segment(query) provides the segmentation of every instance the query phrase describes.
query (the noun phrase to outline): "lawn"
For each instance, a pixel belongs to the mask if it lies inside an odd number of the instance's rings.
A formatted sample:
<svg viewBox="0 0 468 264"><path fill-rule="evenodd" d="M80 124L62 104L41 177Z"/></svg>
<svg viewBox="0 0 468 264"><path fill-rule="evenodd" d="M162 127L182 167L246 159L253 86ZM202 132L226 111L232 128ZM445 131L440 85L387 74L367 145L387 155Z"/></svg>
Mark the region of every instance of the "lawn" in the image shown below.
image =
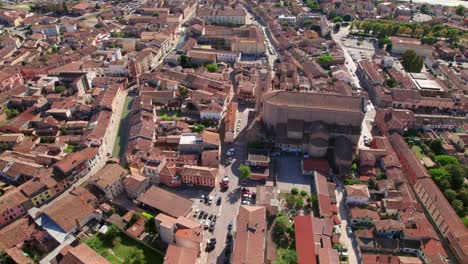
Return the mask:
<svg viewBox="0 0 468 264"><path fill-rule="evenodd" d="M412 149L415 153L418 158L421 159L425 157L424 153L422 151L421 147L417 146L418 145L414 145L413 144Z"/></svg>
<svg viewBox="0 0 468 264"><path fill-rule="evenodd" d="M127 144L128 130L129 130L128 125L129 115L132 108L133 102L134 97L130 96L127 96L125 100L124 107L121 118L121 122L119 128L119 129L114 146L113 152L113 156L117 157L121 157L125 148L126 142Z"/></svg>
<svg viewBox="0 0 468 264"><path fill-rule="evenodd" d="M122 233L120 233L119 237L115 240L120 240L120 242L114 241L112 247L109 247L96 235L86 240L85 243L109 261L114 264L122 264L126 263L128 264L126 260L130 257L134 249L141 249L143 252L145 263L154 263L156 264L163 263L163 256L150 248L143 245L132 238Z"/></svg>

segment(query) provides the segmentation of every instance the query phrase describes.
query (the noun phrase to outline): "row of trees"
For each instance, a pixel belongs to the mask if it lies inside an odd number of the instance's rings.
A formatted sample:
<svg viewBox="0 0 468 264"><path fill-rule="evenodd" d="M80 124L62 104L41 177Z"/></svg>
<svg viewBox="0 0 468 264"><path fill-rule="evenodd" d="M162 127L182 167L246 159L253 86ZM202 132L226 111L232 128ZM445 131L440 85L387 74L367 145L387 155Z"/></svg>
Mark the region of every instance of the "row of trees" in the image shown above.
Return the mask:
<svg viewBox="0 0 468 264"><path fill-rule="evenodd" d="M403 35L421 38L426 37L425 41L440 38L446 38L453 42L457 42L461 37L465 37L461 30L439 24L432 25L428 24L414 23L398 23L391 21L368 19L361 21L355 21L351 23L351 29L354 29L362 31L366 34L372 35L380 39L383 38L396 35ZM428 37L434 37L429 39Z"/></svg>

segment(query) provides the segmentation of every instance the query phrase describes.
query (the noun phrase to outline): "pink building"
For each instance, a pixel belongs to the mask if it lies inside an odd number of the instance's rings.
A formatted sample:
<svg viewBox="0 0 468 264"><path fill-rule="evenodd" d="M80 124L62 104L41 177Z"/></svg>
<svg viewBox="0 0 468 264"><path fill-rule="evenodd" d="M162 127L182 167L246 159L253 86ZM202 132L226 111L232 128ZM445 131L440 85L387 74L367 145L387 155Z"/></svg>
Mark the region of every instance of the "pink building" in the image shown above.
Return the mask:
<svg viewBox="0 0 468 264"><path fill-rule="evenodd" d="M28 209L32 207L30 200L22 194L18 188L16 188L6 193L0 197L0 226L7 224L19 218L26 213Z"/></svg>

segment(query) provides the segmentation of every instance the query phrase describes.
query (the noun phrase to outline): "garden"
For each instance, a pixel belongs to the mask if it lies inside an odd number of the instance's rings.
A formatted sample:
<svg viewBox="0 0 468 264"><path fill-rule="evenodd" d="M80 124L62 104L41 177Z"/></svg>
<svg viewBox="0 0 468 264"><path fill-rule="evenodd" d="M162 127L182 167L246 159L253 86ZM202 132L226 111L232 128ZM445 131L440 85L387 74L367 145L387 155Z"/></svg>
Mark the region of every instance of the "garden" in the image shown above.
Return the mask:
<svg viewBox="0 0 468 264"><path fill-rule="evenodd" d="M122 232L117 226L111 225L105 234L97 234L85 240L85 243L113 264L133 264L156 263L163 263L163 256L157 252L133 239Z"/></svg>

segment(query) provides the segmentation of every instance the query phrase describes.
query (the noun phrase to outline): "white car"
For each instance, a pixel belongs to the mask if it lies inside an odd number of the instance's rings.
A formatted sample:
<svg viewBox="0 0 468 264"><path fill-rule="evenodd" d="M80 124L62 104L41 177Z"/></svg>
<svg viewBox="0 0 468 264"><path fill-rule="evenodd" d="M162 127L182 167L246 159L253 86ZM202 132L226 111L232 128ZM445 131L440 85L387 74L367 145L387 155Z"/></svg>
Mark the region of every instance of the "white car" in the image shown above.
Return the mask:
<svg viewBox="0 0 468 264"><path fill-rule="evenodd" d="M214 196L213 198L213 196L209 196L208 203L208 205L211 205L213 201Z"/></svg>
<svg viewBox="0 0 468 264"><path fill-rule="evenodd" d="M204 225L204 227L205 229L209 228L210 224L210 220L206 219L208 220L205 220Z"/></svg>
<svg viewBox="0 0 468 264"><path fill-rule="evenodd" d="M244 205L250 205L250 202L246 200L243 200L242 203Z"/></svg>
<svg viewBox="0 0 468 264"><path fill-rule="evenodd" d="M200 210L198 209L197 208L194 212L193 217L197 217Z"/></svg>

